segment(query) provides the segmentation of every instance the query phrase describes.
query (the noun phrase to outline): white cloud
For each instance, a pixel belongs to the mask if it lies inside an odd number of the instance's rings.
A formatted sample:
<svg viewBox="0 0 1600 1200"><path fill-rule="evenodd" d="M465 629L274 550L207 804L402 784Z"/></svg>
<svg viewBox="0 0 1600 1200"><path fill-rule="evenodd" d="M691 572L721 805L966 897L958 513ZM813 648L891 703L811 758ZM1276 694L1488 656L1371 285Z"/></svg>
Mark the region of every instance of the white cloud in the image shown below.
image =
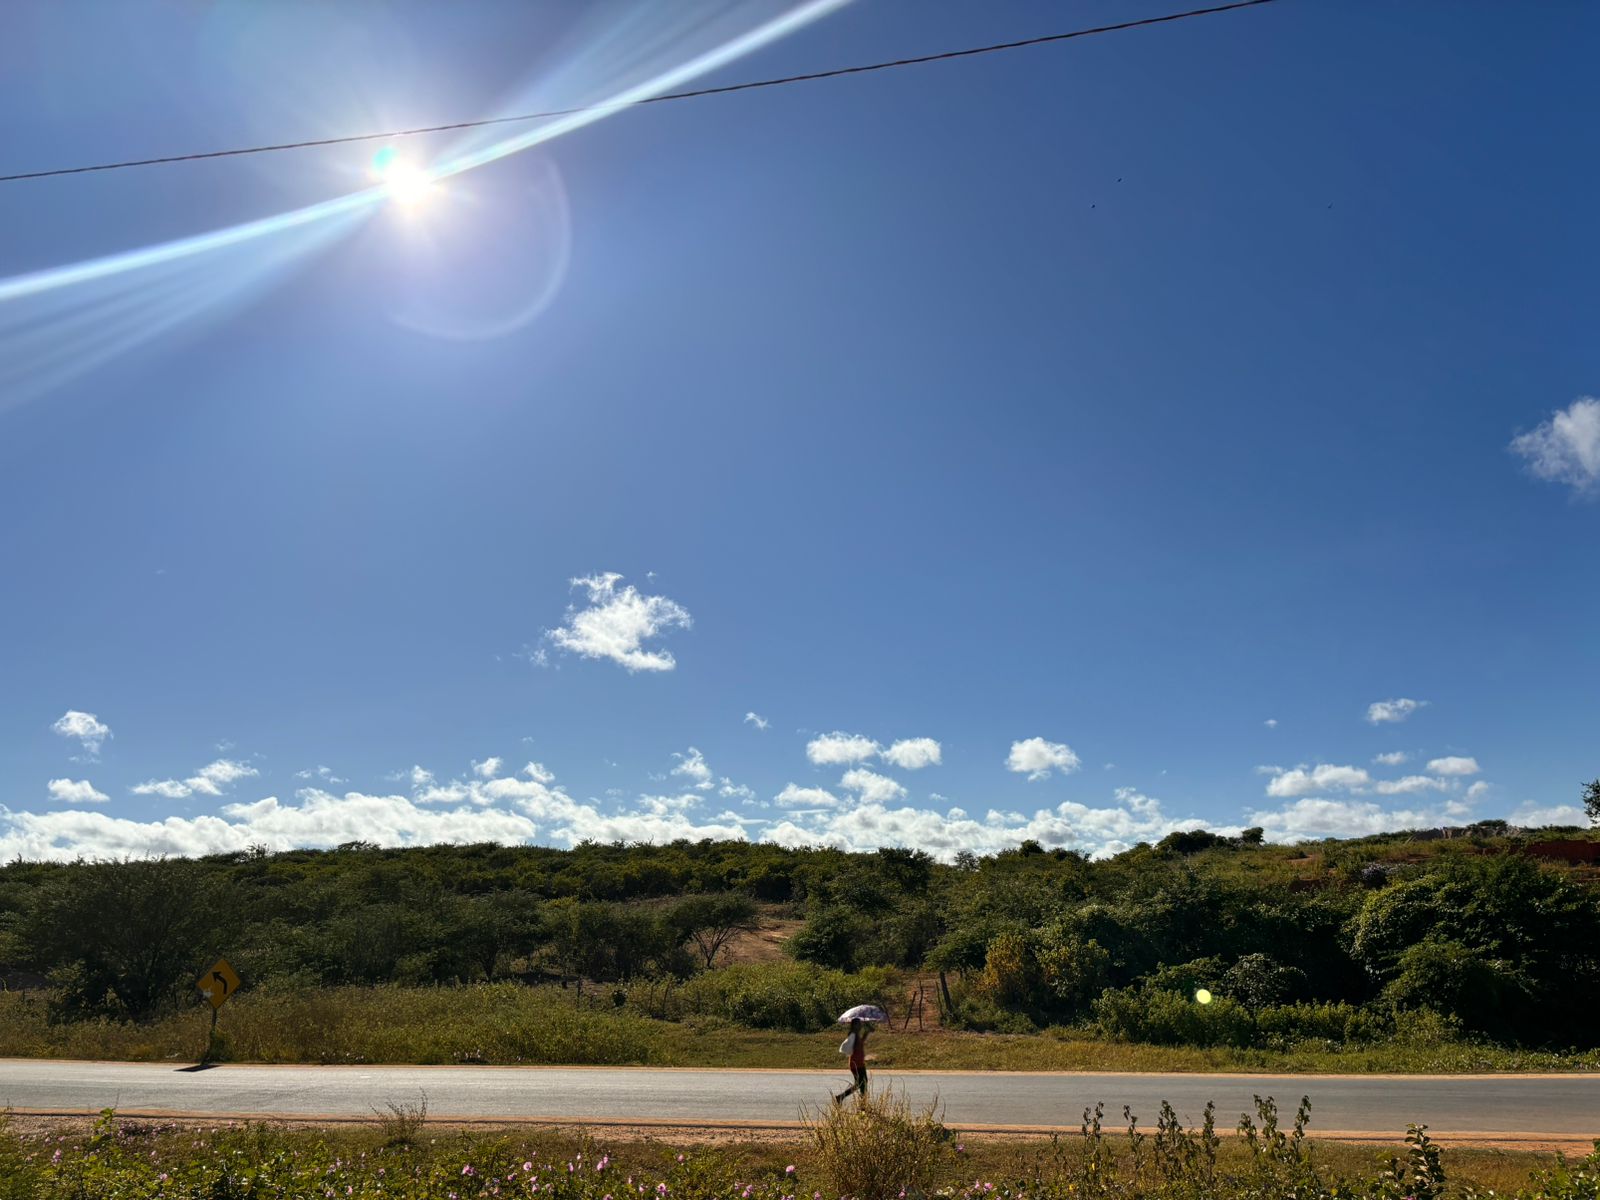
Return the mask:
<svg viewBox="0 0 1600 1200"><path fill-rule="evenodd" d="M483 779L491 779L498 775L503 765L503 759L497 756L492 756L480 761L472 761L471 767L474 774Z"/></svg>
<svg viewBox="0 0 1600 1200"><path fill-rule="evenodd" d="M863 802L852 809L774 823L764 833L762 839L789 846L828 845L851 850L869 850L884 846L912 846L947 860L963 849L984 855L1012 847L1029 838L1046 847L1078 847L1099 856L1115 853L1141 841L1153 841L1176 829L1198 827L1201 821L1173 821L1162 812L1160 802L1127 787L1115 791L1115 805L1097 808L1069 802L1027 815L990 811L979 821L957 807L944 812Z"/></svg>
<svg viewBox="0 0 1600 1200"><path fill-rule="evenodd" d="M171 799L179 799L189 796L193 789L179 780L167 779L169 780L151 780L134 786L130 789L132 793L142 795L156 795Z"/></svg>
<svg viewBox="0 0 1600 1200"><path fill-rule="evenodd" d="M1450 785L1442 780L1424 775L1409 775L1397 780L1379 780L1372 786L1375 792L1386 795L1401 794L1413 794L1429 791L1448 791Z"/></svg>
<svg viewBox="0 0 1600 1200"><path fill-rule="evenodd" d="M714 785L713 773L706 762L702 753L696 747L690 746L686 753L673 753L673 757L678 760L677 765L671 769L670 774L685 777L690 780L693 787L701 791L710 790Z"/></svg>
<svg viewBox="0 0 1600 1200"><path fill-rule="evenodd" d="M212 795L220 795L223 789L239 779L256 776L259 772L252 766L229 759L219 759L199 769L196 775L184 781L194 792Z"/></svg>
<svg viewBox="0 0 1600 1200"><path fill-rule="evenodd" d="M1332 837L1356 837L1397 830L1431 828L1460 821L1466 814L1466 807L1454 801L1432 809L1384 809L1375 802L1311 797L1297 800L1277 810L1257 810L1246 814L1250 823L1262 827L1269 841L1283 842Z"/></svg>
<svg viewBox="0 0 1600 1200"><path fill-rule="evenodd" d="M815 809L838 807L838 800L832 793L820 788L802 786L794 783L789 783L775 798L774 802L781 807Z"/></svg>
<svg viewBox="0 0 1600 1200"><path fill-rule="evenodd" d="M1080 765L1080 758L1067 744L1050 742L1041 737L1033 737L1012 743L1006 765L1008 770L1017 773L1026 773L1030 781L1043 780L1057 770L1065 774L1076 771Z"/></svg>
<svg viewBox="0 0 1600 1200"><path fill-rule="evenodd" d="M1541 479L1570 485L1578 495L1593 494L1600 486L1600 399L1579 396L1567 409L1555 411L1550 418L1532 430L1514 438L1508 448L1524 460L1532 474Z"/></svg>
<svg viewBox="0 0 1600 1200"><path fill-rule="evenodd" d="M106 803L109 797L95 788L89 781L59 778L50 780L46 786L52 800L71 804L94 803Z"/></svg>
<svg viewBox="0 0 1600 1200"><path fill-rule="evenodd" d="M1460 756L1448 756L1430 760L1427 765L1428 771L1438 775L1457 777L1473 775L1480 772L1480 768L1475 758Z"/></svg>
<svg viewBox="0 0 1600 1200"><path fill-rule="evenodd" d="M748 711L744 716L743 721L753 725L759 730L766 730L770 724L767 719L752 711Z"/></svg>
<svg viewBox="0 0 1600 1200"><path fill-rule="evenodd" d="M536 782L547 785L554 783L554 775L541 763L531 760L523 769L523 773Z"/></svg>
<svg viewBox="0 0 1600 1200"><path fill-rule="evenodd" d="M1279 721L1275 718L1268 718L1263 722L1266 727L1270 729L1275 729L1278 725Z"/></svg>
<svg viewBox="0 0 1600 1200"><path fill-rule="evenodd" d="M1371 703L1368 708L1366 719L1369 723L1377 724L1402 722L1419 709L1428 705L1429 701L1423 701L1407 698L1396 698Z"/></svg>
<svg viewBox="0 0 1600 1200"><path fill-rule="evenodd" d="M1472 784L1466 789L1465 797L1468 802L1475 802L1487 796L1494 790L1493 785L1485 781L1480 780Z"/></svg>
<svg viewBox="0 0 1600 1200"><path fill-rule="evenodd" d="M418 788L426 786L432 783L434 779L433 774L419 765L414 765L410 772L410 780L413 786Z"/></svg>
<svg viewBox="0 0 1600 1200"><path fill-rule="evenodd" d="M1571 805L1536 807L1530 802L1521 806L1508 818L1511 824L1532 828L1547 826L1586 826L1591 822L1582 807Z"/></svg>
<svg viewBox="0 0 1600 1200"><path fill-rule="evenodd" d="M745 820L728 813L701 823L686 813L702 799L697 794L641 797L638 811L609 813L570 797L539 764L530 764L530 778L500 777L431 784L415 797L350 792L340 796L315 788L299 792L296 803L281 803L276 797L225 806L216 814L141 823L73 809L47 813L13 812L0 806L0 860L168 854L189 856L239 850L258 844L274 848L330 846L357 839L395 846L456 842L540 843L570 846L582 841L665 842L681 839L746 840Z"/></svg>
<svg viewBox="0 0 1600 1200"><path fill-rule="evenodd" d="M867 803L883 804L904 798L907 790L893 779L864 768L856 768L846 772L840 781L840 786L847 790L857 792L861 801Z"/></svg>
<svg viewBox="0 0 1600 1200"><path fill-rule="evenodd" d="M1402 765L1409 760L1410 755L1404 750L1377 754L1372 761L1376 764L1390 766Z"/></svg>
<svg viewBox="0 0 1600 1200"><path fill-rule="evenodd" d="M1302 766L1278 774L1269 781L1265 792L1271 797L1292 797L1310 795L1317 792L1332 790L1361 790L1369 784L1370 776L1364 768L1327 764L1320 764L1310 768Z"/></svg>
<svg viewBox="0 0 1600 1200"><path fill-rule="evenodd" d="M898 740L881 752L884 760L905 770L914 770L941 763L942 745L934 738L921 737Z"/></svg>
<svg viewBox="0 0 1600 1200"><path fill-rule="evenodd" d="M753 804L756 799L756 793L747 786L734 783L729 777L722 777L717 793L720 797L739 800L745 804Z"/></svg>
<svg viewBox="0 0 1600 1200"><path fill-rule="evenodd" d="M809 760L816 765L846 765L866 760L876 755L880 749L878 743L861 735L836 732L818 737L808 743L806 753Z"/></svg>
<svg viewBox="0 0 1600 1200"><path fill-rule="evenodd" d="M663 596L644 596L632 584L618 589L621 574L607 573L571 580L572 586L586 588L590 607L580 610L570 606L563 626L546 632L546 637L558 647L582 657L610 659L631 672L673 670L677 663L669 651L644 649L643 643L675 627L691 627L691 615L682 606Z"/></svg>
<svg viewBox="0 0 1600 1200"><path fill-rule="evenodd" d="M223 789L240 779L255 776L259 773L253 766L232 760L219 759L199 769L196 774L181 781L173 779L148 781L130 788L133 793L143 795L157 795L173 799L185 798L193 794L222 795Z"/></svg>
<svg viewBox="0 0 1600 1200"><path fill-rule="evenodd" d="M320 765L316 767L304 769L295 773L295 779L308 780L315 777L327 782L337 784L347 781L337 776L329 766Z"/></svg>
<svg viewBox="0 0 1600 1200"><path fill-rule="evenodd" d="M90 756L98 755L104 741L113 736L109 726L99 721L95 714L74 710L69 710L52 724L51 728L57 735L76 739Z"/></svg>

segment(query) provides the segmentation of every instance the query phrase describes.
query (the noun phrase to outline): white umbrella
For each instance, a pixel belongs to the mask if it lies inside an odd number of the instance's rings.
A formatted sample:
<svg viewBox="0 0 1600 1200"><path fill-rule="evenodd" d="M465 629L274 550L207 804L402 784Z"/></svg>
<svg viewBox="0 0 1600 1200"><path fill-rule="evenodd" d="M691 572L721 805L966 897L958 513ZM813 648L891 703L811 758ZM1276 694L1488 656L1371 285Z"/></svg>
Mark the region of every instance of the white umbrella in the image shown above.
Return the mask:
<svg viewBox="0 0 1600 1200"><path fill-rule="evenodd" d="M863 1004L851 1008L845 1012L837 1019L840 1024L848 1024L855 1020L870 1022L884 1022L889 1020L888 1015L884 1010L877 1006L869 1004Z"/></svg>

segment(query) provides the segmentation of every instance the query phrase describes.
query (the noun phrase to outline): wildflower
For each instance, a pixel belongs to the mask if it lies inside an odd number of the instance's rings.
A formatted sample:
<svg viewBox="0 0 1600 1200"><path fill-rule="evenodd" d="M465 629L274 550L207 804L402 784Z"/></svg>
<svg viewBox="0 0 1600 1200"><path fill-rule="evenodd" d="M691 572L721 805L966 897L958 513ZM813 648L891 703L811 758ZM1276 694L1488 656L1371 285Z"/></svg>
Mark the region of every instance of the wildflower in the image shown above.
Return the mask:
<svg viewBox="0 0 1600 1200"><path fill-rule="evenodd" d="M795 1164L790 1164L785 1169L786 1176L793 1176L796 1170Z"/></svg>
<svg viewBox="0 0 1600 1200"><path fill-rule="evenodd" d="M965 1149L964 1143L958 1143L955 1148L957 1153L964 1153Z"/></svg>
<svg viewBox="0 0 1600 1200"><path fill-rule="evenodd" d="M525 1161L522 1166L522 1170L525 1172L531 1171L533 1164L529 1161Z"/></svg>
<svg viewBox="0 0 1600 1200"><path fill-rule="evenodd" d="M685 1155L682 1153L678 1153L676 1161L681 1164L685 1161Z"/></svg>
<svg viewBox="0 0 1600 1200"><path fill-rule="evenodd" d="M665 1182L659 1182L656 1188L657 1194L663 1196L667 1194L669 1189Z"/></svg>
<svg viewBox="0 0 1600 1200"><path fill-rule="evenodd" d="M474 1169L469 1163L462 1168L461 1174L464 1176L473 1176L475 1173Z"/></svg>

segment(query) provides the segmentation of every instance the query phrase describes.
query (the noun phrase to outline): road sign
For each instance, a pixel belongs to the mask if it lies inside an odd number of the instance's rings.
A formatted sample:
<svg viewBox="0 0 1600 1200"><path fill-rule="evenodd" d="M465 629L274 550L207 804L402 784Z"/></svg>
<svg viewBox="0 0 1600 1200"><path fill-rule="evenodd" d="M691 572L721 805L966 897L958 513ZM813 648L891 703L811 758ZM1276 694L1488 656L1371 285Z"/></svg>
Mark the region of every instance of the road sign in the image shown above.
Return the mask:
<svg viewBox="0 0 1600 1200"><path fill-rule="evenodd" d="M225 959L219 959L197 982L197 986L215 1011L241 987L241 979Z"/></svg>

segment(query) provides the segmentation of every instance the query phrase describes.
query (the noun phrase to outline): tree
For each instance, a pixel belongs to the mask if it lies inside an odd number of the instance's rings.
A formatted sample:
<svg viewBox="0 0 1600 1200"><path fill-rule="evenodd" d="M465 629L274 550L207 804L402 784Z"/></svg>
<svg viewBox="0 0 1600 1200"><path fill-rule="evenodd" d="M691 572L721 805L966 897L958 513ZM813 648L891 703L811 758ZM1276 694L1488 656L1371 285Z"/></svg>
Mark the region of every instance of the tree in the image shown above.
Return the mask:
<svg viewBox="0 0 1600 1200"><path fill-rule="evenodd" d="M211 959L226 948L227 928L232 922L232 898L223 895L216 875L192 860L160 860L80 864L50 877L37 889L23 923L22 937L34 962L57 970L67 1007L84 1011L120 1011L132 1016L146 1016L163 1003L176 1003Z"/></svg>
<svg viewBox="0 0 1600 1200"><path fill-rule="evenodd" d="M1583 802L1585 810L1592 824L1600 825L1600 777L1583 785Z"/></svg>
<svg viewBox="0 0 1600 1200"><path fill-rule="evenodd" d="M672 926L683 938L692 941L704 958L706 969L711 969L717 954L737 932L756 929L758 917L756 906L748 897L735 893L688 896L673 907L669 920Z"/></svg>

